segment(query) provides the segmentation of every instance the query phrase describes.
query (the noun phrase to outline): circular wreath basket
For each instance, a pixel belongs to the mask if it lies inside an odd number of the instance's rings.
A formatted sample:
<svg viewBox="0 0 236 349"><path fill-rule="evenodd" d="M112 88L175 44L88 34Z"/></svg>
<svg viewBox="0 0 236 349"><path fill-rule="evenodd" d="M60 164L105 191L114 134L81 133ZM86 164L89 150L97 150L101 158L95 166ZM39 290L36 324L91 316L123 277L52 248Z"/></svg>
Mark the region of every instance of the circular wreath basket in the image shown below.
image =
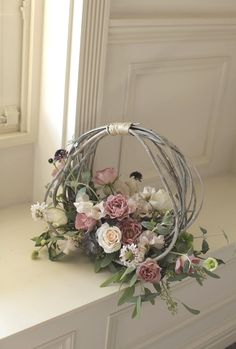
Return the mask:
<svg viewBox="0 0 236 349"><path fill-rule="evenodd" d="M97 146L102 139L109 136L117 136L126 135L133 136L143 146L155 169L156 173L169 196L173 207L174 223L170 233L165 238L165 244L160 255L154 258L157 261L163 259L173 248L180 232L185 231L195 220L202 205L202 198L197 205L196 192L193 179L195 175L202 185L200 176L196 170L186 159L177 147L165 138L153 131L142 127L138 124L130 123L114 123L109 125L96 128L85 133L77 139L70 150L65 162L64 167L60 169L48 187L45 197L45 203L50 198L53 202L54 207L58 207L58 195L62 195L64 208L67 209L75 200L75 194L68 183L74 180L81 182L83 181L83 172L89 170L93 174L93 167Z"/></svg>

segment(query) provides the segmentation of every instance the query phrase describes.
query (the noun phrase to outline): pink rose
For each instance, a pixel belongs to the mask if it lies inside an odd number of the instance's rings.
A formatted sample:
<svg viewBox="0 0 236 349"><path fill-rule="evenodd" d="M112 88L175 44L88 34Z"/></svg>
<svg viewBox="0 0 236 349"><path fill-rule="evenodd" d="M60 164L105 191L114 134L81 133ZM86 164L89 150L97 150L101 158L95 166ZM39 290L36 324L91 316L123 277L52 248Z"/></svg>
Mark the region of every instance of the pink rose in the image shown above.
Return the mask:
<svg viewBox="0 0 236 349"><path fill-rule="evenodd" d="M131 218L126 218L128 219L123 220L120 225L119 227L122 232L122 242L125 244L131 244L135 242L135 241L141 233L142 231L142 227L140 223L136 220Z"/></svg>
<svg viewBox="0 0 236 349"><path fill-rule="evenodd" d="M90 217L89 217L84 213L77 213L75 223L75 228L78 230L85 230L87 231L92 229L96 224L96 220L94 218Z"/></svg>
<svg viewBox="0 0 236 349"><path fill-rule="evenodd" d="M118 175L115 169L113 168L105 168L105 169L98 171L96 171L95 175L93 178L93 182L96 184L100 185L104 185L111 184L117 179Z"/></svg>
<svg viewBox="0 0 236 349"><path fill-rule="evenodd" d="M176 274L180 274L183 273L184 263L188 260L190 260L192 264L194 264L198 265L200 263L200 259L194 256L195 255L191 255L189 256L180 256L176 261L175 270ZM194 269L190 266L188 273L193 273L194 271Z"/></svg>
<svg viewBox="0 0 236 349"><path fill-rule="evenodd" d="M128 217L130 211L126 197L121 194L116 194L118 195L110 195L107 199L105 203L105 213L110 216L109 217L113 219L118 218L116 219L121 220Z"/></svg>
<svg viewBox="0 0 236 349"><path fill-rule="evenodd" d="M146 259L146 260L137 267L136 273L139 280L142 280L146 282L157 283L159 283L161 279L161 268L153 259L149 258Z"/></svg>

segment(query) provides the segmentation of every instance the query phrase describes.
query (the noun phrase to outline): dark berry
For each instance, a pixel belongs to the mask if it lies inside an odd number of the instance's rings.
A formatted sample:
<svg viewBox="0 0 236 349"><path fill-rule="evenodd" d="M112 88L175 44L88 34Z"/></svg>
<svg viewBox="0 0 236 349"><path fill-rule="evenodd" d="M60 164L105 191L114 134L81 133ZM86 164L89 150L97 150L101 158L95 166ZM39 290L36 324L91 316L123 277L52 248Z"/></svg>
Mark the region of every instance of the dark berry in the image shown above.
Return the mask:
<svg viewBox="0 0 236 349"><path fill-rule="evenodd" d="M137 171L135 171L130 174L130 178L134 178L136 180L141 182L143 178L141 173Z"/></svg>

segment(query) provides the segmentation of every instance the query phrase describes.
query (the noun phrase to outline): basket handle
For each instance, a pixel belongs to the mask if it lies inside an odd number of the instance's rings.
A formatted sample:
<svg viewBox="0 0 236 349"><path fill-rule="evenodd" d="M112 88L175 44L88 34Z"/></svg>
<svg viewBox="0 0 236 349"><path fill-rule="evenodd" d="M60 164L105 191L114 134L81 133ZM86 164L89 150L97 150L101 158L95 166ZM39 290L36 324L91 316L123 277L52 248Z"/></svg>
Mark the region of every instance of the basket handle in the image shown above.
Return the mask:
<svg viewBox="0 0 236 349"><path fill-rule="evenodd" d="M107 133L113 136L120 135L127 135L129 134L129 130L133 124L130 122L117 122L107 125L106 129Z"/></svg>

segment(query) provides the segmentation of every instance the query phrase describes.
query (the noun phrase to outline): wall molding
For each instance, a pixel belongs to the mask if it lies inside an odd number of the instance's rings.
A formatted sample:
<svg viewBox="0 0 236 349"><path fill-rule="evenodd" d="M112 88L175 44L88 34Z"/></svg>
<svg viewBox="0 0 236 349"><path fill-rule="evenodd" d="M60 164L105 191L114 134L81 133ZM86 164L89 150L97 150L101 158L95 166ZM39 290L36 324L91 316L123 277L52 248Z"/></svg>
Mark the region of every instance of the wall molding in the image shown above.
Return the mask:
<svg viewBox="0 0 236 349"><path fill-rule="evenodd" d="M216 19L210 18L171 18L141 19L111 19L109 23L109 44L134 43L154 42L161 41L182 41L195 40L199 41L214 40L236 40L236 18L214 18Z"/></svg>
<svg viewBox="0 0 236 349"><path fill-rule="evenodd" d="M105 71L105 65L107 45L110 8L110 0L85 0L84 3L81 45L81 51L79 72L79 80L77 108L76 136L96 126L100 117L102 99L103 83Z"/></svg>
<svg viewBox="0 0 236 349"><path fill-rule="evenodd" d="M141 349L163 347L161 341L170 337L174 338L182 330L185 334L189 334L189 340L188 344L184 343L182 347L186 349L221 349L222 347L231 344L236 338L236 323L234 310L236 305L236 284L234 281L232 291L226 297L222 292L221 299L214 299L214 292L213 292L211 301L208 307L201 311L200 315L189 317L187 313L180 323L178 322L172 323L164 332L158 333L153 332L152 334L144 337L140 337L129 345L124 347L119 347L119 349ZM133 306L127 306L122 309L110 314L108 318L107 325L106 349L117 349L117 334L119 325L120 317L125 316L129 317ZM235 243L222 248L216 252L216 257L223 258L227 263L219 267L222 276L227 271L228 278L231 277L236 265L236 258L234 253L235 249ZM173 296L180 291L188 293L195 281L189 278L179 283L175 283L172 287ZM191 342L191 335L200 323L205 324L206 331L200 335L198 339ZM221 319L220 323L214 324L214 319Z"/></svg>
<svg viewBox="0 0 236 349"><path fill-rule="evenodd" d="M167 337L174 337L176 333L186 328L186 332L191 333L196 324L196 320L205 321L204 319L211 319L220 314L222 317L222 324L219 326L211 328L209 327L209 331L197 341L195 341L187 346L183 344L185 349L220 349L216 345L222 344L227 345L231 344L230 339L233 337L236 341L236 321L233 313L231 319L227 318L227 310L236 306L236 298L235 294L231 297L223 300L222 302L214 304L206 310L201 313L197 318L193 317L182 321L181 323L168 329L160 334L153 334L153 336L146 338L140 338L134 343L128 346L123 347L118 349L142 349L151 348L151 345L159 346L161 340ZM117 349L116 343L119 315L126 313L130 317L131 306L126 308L111 315L108 319L108 327L107 332L108 334L105 349Z"/></svg>
<svg viewBox="0 0 236 349"><path fill-rule="evenodd" d="M203 152L199 156L191 158L191 161L197 166L209 165L212 157L217 128L217 122L220 116L222 99L227 78L228 65L230 57L225 56L219 57L213 57L208 56L204 57L184 57L172 58L168 57L164 59L162 58L155 61L134 63L130 63L128 69L127 90L124 108L124 120L134 119L134 110L133 112L135 96L136 79L141 76L168 73L170 72L181 71L207 70L212 69L216 72L218 84L214 86L215 90L213 101L209 115L206 136L207 137L203 140L204 144ZM151 172L144 175L150 181L154 180L156 176L155 172ZM123 141L122 139L120 145L121 147L119 163L126 152L123 146Z"/></svg>
<svg viewBox="0 0 236 349"><path fill-rule="evenodd" d="M33 143L36 139L37 133L39 106L41 64L42 50L42 29L43 17L44 1L30 0L23 0L21 4L21 9L23 24L22 55L21 89L21 103L20 107L21 111L20 129L19 132L14 132L6 134L0 135L0 148L5 148L22 144Z"/></svg>
<svg viewBox="0 0 236 349"><path fill-rule="evenodd" d="M77 332L73 331L69 333L57 338L50 341L42 345L35 347L35 349L74 349L75 347L75 343L76 333Z"/></svg>

